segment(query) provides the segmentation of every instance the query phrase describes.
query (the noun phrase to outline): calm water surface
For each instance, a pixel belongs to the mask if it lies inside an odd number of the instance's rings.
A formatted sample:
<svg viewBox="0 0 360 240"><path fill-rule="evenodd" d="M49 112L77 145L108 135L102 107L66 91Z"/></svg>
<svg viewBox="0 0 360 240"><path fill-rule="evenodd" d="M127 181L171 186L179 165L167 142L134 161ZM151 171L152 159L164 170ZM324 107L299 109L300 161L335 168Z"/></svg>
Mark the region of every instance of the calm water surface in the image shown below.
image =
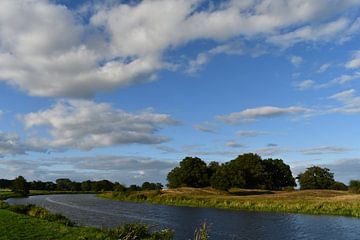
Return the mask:
<svg viewBox="0 0 360 240"><path fill-rule="evenodd" d="M9 204L27 204L29 203L44 207L52 211L61 213L78 224L99 227L113 227L125 222L140 222L148 224L155 229L164 228L170 228L176 231L176 239L181 240L191 239L197 226L205 220L210 224L210 236L212 240L241 239L241 240L254 239L267 239L271 240L288 239L296 239L317 240L321 239L332 240L360 240L360 220L355 218L326 216L315 216L296 214L262 213L201 208L180 207L115 201L97 198L95 195L87 194L79 195L54 195L32 196L28 198L20 199L8 199Z"/></svg>

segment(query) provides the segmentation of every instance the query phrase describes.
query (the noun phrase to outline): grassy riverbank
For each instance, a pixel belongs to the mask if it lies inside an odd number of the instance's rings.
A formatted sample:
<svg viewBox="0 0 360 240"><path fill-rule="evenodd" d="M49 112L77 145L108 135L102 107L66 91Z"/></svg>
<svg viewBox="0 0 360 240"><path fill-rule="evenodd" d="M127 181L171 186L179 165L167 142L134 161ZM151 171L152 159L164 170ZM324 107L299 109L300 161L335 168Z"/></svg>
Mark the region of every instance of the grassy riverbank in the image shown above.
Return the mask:
<svg viewBox="0 0 360 240"><path fill-rule="evenodd" d="M61 224L19 214L6 210L0 210L0 233L1 231L0 239L15 239L13 240L20 239L70 239L111 239L106 237L106 235L99 230L94 228L84 227L73 227L65 226Z"/></svg>
<svg viewBox="0 0 360 240"><path fill-rule="evenodd" d="M202 207L233 209L255 211L281 212L294 213L315 214L338 215L345 216L360 217L360 194L352 194L346 191L324 190L313 190L291 191L287 192L283 191L245 190L240 189L236 189L229 192L220 191L209 188L202 189L186 188L173 189L158 191L146 191L134 192L126 194L122 194L115 192L109 192L101 194L100 196L109 199L152 203L181 206Z"/></svg>
<svg viewBox="0 0 360 240"><path fill-rule="evenodd" d="M0 190L0 240L40 240L44 239L75 240L107 240L126 239L133 240L137 239L152 240L168 240L172 239L173 231L168 229L160 230L162 231L153 232L145 225L134 223L130 223L119 226L115 228L107 229L99 229L91 227L75 226L72 222L62 215L50 212L43 208L31 205L19 205L11 206L2 200L13 197L19 197L18 195L6 190ZM30 195L57 194L74 194L77 192L32 191Z"/></svg>

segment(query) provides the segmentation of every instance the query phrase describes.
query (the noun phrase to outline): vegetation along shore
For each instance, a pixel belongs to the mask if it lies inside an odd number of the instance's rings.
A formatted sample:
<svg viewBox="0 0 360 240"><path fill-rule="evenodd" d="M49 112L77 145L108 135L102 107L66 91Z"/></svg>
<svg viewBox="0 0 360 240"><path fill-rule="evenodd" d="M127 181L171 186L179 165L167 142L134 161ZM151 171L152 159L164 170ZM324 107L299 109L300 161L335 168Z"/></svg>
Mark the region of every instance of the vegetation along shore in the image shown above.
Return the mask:
<svg viewBox="0 0 360 240"><path fill-rule="evenodd" d="M357 179L350 181L349 185L334 180L334 175L329 169L316 166L311 167L294 178L289 166L280 159L263 159L257 154L248 153L239 156L231 161L223 163L213 162L207 164L199 158L188 157L181 161L179 166L170 171L167 178L169 189L163 190L158 189L153 190L143 187L133 191L134 187L117 191L102 193L101 197L118 200L155 203L181 206L204 207L234 209L256 211L286 212L293 213L338 215L356 217L360 217L360 183ZM300 189L295 189L297 179L300 185Z"/></svg>

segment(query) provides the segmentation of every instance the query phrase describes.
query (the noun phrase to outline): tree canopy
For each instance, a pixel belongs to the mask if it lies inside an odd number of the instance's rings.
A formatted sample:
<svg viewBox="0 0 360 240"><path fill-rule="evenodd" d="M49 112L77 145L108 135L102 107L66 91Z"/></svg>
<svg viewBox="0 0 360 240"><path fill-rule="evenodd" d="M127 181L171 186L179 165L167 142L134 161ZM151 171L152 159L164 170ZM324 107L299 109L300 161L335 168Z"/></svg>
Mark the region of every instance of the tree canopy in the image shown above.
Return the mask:
<svg viewBox="0 0 360 240"><path fill-rule="evenodd" d="M334 175L328 168L322 168L318 166L312 166L314 167L307 168L307 169L304 173L300 173L297 178L300 184L301 189L331 189L334 184L335 184Z"/></svg>
<svg viewBox="0 0 360 240"><path fill-rule="evenodd" d="M173 169L167 176L168 184L169 188L174 188L182 186L195 187L204 187L209 185L209 180L208 169L206 163L199 158L195 157L186 157L180 162L180 166Z"/></svg>
<svg viewBox="0 0 360 240"><path fill-rule="evenodd" d="M208 166L201 159L194 157L187 157L180 162L179 166L174 168L167 176L168 183L168 187L175 188L183 186L192 187L203 187L210 186L217 189L226 190L233 188L246 188L279 189L286 187L292 187L296 186L295 180L293 177L289 166L279 159L269 159L263 160L259 155L250 153L240 155L233 160L222 164L215 162L210 162Z"/></svg>
<svg viewBox="0 0 360 240"><path fill-rule="evenodd" d="M29 187L27 182L24 177L20 176L19 175L12 183L11 190L15 193L20 195L21 196L28 196L29 194Z"/></svg>

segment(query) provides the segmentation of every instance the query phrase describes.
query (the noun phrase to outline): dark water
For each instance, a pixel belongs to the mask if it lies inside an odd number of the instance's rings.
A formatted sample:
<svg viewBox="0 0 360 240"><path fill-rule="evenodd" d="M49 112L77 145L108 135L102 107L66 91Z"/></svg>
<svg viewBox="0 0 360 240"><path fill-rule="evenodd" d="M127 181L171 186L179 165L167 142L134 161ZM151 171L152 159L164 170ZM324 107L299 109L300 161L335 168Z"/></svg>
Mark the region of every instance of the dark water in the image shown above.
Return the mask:
<svg viewBox="0 0 360 240"><path fill-rule="evenodd" d="M125 222L140 222L148 224L156 229L165 227L174 229L176 232L176 239L183 240L192 238L196 227L205 220L210 224L210 236L212 240L239 239L245 240L250 239L272 239L276 240L283 239L298 239L315 240L324 239L328 240L332 239L337 240L360 240L360 220L355 218L324 216L315 216L296 214L260 213L202 208L178 207L115 201L97 198L95 195L84 194L82 195L56 195L34 196L23 199L8 199L9 204L26 204L30 203L45 207L50 210L61 213L77 223L83 225L102 227L113 227Z"/></svg>

